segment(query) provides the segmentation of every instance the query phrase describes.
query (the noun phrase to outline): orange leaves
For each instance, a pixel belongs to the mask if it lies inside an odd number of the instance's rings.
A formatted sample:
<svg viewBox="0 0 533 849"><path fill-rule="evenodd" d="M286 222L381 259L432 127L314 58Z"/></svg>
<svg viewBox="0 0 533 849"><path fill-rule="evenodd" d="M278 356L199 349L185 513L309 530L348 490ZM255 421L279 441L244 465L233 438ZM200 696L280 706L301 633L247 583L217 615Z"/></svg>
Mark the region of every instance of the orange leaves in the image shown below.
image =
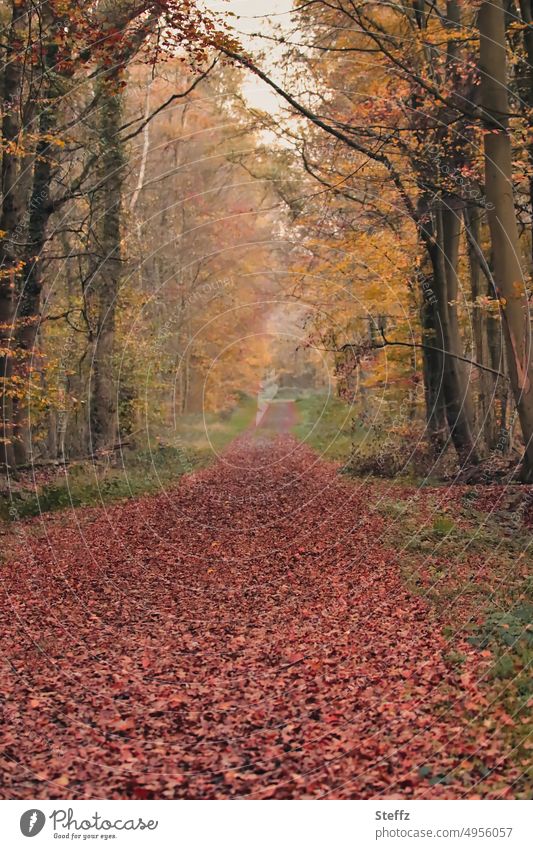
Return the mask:
<svg viewBox="0 0 533 849"><path fill-rule="evenodd" d="M126 731L130 731L134 729L136 725L134 717L129 717L125 719L119 719L108 724L109 729L115 732L121 733Z"/></svg>

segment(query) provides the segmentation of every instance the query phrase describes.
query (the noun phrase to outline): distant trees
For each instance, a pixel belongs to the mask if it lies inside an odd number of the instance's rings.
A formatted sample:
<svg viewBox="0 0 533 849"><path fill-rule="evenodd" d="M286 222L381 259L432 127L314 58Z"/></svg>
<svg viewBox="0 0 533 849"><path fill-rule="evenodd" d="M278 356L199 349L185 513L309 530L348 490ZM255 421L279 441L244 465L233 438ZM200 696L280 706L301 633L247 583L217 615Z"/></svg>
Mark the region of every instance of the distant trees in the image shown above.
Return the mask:
<svg viewBox="0 0 533 849"><path fill-rule="evenodd" d="M117 392L115 362L115 318L126 259L122 247L125 231L122 197L128 172L127 140L139 122L125 126L124 107L130 67L135 60L152 65L178 53L199 78L208 48L229 38L217 20L194 4L165 0L125 0L88 4L51 0L39 4L18 0L0 3L0 19L4 27L1 54L2 113L0 227L0 386L2 467L12 470L33 458L35 440L40 446L37 453L55 449L66 441L41 434L42 428L64 427L68 411L57 414L56 404L76 405L75 433L68 437L72 451L79 453L113 447L117 433ZM48 385L57 357L61 360L61 388ZM77 366L69 361L81 338L87 342ZM53 345L62 341L69 348L65 357ZM53 302L63 305L58 315L48 308Z"/></svg>
<svg viewBox="0 0 533 849"><path fill-rule="evenodd" d="M521 140L526 139L531 118L528 59L531 43L531 11L529 3L408 2L400 4L341 1L337 3L295 3L294 31L282 37L287 63L300 62L303 72L291 88L281 86L248 56L227 53L264 79L309 126L296 133L292 122L289 133L308 173L331 192L330 206L352 223L351 249L357 251L365 227L386 249L392 238L419 242L412 252L411 271L396 278L397 313L410 313L409 336L422 357L428 436L438 450L450 438L462 466L474 465L496 446L506 445L514 417L509 414L507 385L511 381L524 447L522 478L532 478L530 269L524 270L522 256L531 254L531 158ZM352 277L355 299L369 306L363 281L369 273L345 261L332 276L337 283ZM355 324L347 311L343 333L335 332L337 349L353 352ZM325 240L318 253L330 261L340 248L336 235L330 249ZM507 69L505 51L513 50L513 63ZM349 250L350 238L344 239L342 249ZM327 319L322 330L331 334Z"/></svg>
<svg viewBox="0 0 533 849"><path fill-rule="evenodd" d="M531 3L514 1L480 2L295 2L294 29L281 37L290 83L284 88L237 45L226 25L194 3L159 0L80 3L2 0L0 18L6 34L3 44L0 228L0 440L3 468L12 470L39 455L101 453L137 429L142 383L151 375L151 416L170 406L164 381L175 370L173 408L183 415L206 402L220 408L232 394L231 370L246 383L254 365L268 357L259 332L269 308L253 306L255 296L275 291L303 305L310 343L329 354L343 386L358 392L366 408L372 393L381 393L393 422L401 408L406 431L421 419L435 457L452 443L461 468L508 448L520 427L523 480L533 480L533 409L530 296L533 185L530 125L533 105ZM285 99L291 121L248 113L239 93L242 72L238 65L253 71ZM221 341L246 328L257 333L254 351L232 348L218 381L207 379ZM292 148L270 149L253 129L253 121L285 135ZM270 272L280 262L286 290Z"/></svg>

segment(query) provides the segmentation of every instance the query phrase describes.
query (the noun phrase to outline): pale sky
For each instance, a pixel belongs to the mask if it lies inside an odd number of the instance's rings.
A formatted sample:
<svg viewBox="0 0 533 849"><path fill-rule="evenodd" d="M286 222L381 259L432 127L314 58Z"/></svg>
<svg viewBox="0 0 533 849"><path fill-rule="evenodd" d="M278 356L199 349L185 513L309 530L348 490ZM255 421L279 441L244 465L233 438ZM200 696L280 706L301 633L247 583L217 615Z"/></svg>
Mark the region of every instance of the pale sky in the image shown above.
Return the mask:
<svg viewBox="0 0 533 849"><path fill-rule="evenodd" d="M261 50L270 51L269 59L261 66L275 78L276 59L282 51L272 42L259 38L247 37L245 33L272 33L272 24L286 23L288 28L290 21L290 12L293 5L292 0L226 0L204 0L204 5L213 11L220 13L228 10L238 17L229 19L231 25L236 31L243 45L254 54ZM270 112L279 110L279 99L268 86L250 73L243 87L243 92L251 106Z"/></svg>

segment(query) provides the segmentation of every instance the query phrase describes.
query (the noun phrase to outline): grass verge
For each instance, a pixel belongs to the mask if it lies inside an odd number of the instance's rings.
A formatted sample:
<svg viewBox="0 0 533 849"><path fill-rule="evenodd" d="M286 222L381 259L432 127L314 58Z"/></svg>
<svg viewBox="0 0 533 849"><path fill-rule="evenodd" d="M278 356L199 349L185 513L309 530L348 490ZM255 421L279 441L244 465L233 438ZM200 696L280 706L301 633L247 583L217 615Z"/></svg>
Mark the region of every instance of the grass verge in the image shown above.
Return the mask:
<svg viewBox="0 0 533 849"><path fill-rule="evenodd" d="M338 398L324 394L313 394L298 398L295 402L298 415L298 420L293 431L295 436L316 451L323 458L334 461L346 461L353 449L353 445L364 438L365 431L353 423L354 413L353 408Z"/></svg>
<svg viewBox="0 0 533 849"><path fill-rule="evenodd" d="M36 467L5 486L0 496L0 519L9 522L71 507L90 507L156 492L175 482L184 474L207 465L237 436L249 426L255 414L256 404L254 399L244 398L229 415L219 416L212 414L183 416L176 432L167 440L158 440L149 448L119 452L107 458L94 461L75 462L59 466Z"/></svg>
<svg viewBox="0 0 533 849"><path fill-rule="evenodd" d="M377 501L376 511L386 519L385 537L397 554L400 567L412 591L425 596L438 615L450 644L448 660L460 666L464 661L464 655L454 649L461 639L490 658L488 672L482 683L488 703L498 707L484 718L478 717L474 708L471 720L492 724L495 733L504 735L508 752L522 771L522 780L516 788L517 795L529 798L532 791L533 769L531 757L533 724L532 718L533 684L531 669L533 658L533 582L531 566L531 535L526 527L511 530L489 513L475 509L475 488L447 494L447 504L443 499L443 490L408 490L400 485L380 483L385 496Z"/></svg>

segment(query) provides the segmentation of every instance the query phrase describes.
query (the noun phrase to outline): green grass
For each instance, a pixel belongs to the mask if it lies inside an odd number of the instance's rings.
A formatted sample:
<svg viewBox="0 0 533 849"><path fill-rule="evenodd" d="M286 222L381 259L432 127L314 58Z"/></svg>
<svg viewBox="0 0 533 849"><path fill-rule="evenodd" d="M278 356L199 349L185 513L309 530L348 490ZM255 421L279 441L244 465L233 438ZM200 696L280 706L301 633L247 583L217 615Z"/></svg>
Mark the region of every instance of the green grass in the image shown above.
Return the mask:
<svg viewBox="0 0 533 849"><path fill-rule="evenodd" d="M297 438L308 445L326 459L337 461L347 461L353 449L353 444L362 439L365 433L362 428L358 428L353 425L354 411L349 405L336 397L319 394L314 394L296 399L296 405L298 420L293 432Z"/></svg>

